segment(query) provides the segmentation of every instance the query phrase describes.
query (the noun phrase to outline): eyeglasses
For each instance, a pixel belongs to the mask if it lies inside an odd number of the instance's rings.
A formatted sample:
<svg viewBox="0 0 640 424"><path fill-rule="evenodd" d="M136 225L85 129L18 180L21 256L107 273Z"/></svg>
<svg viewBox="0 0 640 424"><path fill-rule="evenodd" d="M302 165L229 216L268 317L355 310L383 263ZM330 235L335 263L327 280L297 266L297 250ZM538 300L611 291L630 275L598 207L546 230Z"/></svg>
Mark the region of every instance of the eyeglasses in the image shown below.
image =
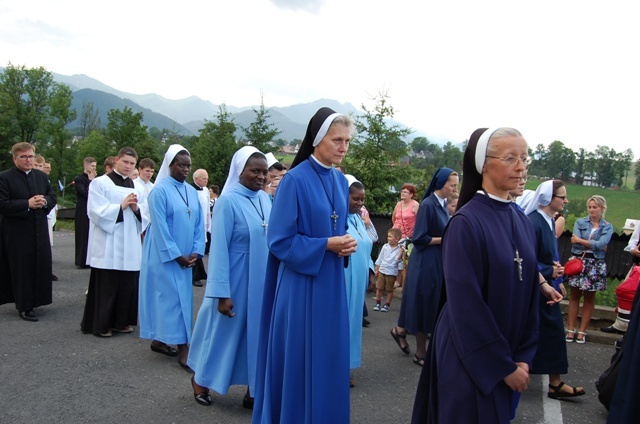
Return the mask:
<svg viewBox="0 0 640 424"><path fill-rule="evenodd" d="M525 166L527 167L531 164L533 159L529 156L525 157L518 157L512 156L502 157L490 156L488 155L485 157L498 159L504 162L509 166L514 166L519 162L517 161L522 161Z"/></svg>
<svg viewBox="0 0 640 424"><path fill-rule="evenodd" d="M35 157L35 155L19 155L21 156L16 156L20 159L25 160L29 159L33 160Z"/></svg>
<svg viewBox="0 0 640 424"><path fill-rule="evenodd" d="M560 196L554 195L551 197L554 197L562 199L563 201L567 199L567 198L566 194L565 196Z"/></svg>

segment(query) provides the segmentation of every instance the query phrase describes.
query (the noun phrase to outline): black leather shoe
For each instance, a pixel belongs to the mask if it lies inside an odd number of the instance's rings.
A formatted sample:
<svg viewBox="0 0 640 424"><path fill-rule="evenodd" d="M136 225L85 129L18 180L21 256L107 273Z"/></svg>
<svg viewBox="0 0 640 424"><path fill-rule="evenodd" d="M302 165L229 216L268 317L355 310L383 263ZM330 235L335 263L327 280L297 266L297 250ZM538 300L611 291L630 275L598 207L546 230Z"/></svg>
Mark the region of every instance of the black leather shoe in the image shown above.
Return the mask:
<svg viewBox="0 0 640 424"><path fill-rule="evenodd" d="M201 280L197 280L192 282L193 286L198 287L202 287L203 285L202 281Z"/></svg>
<svg viewBox="0 0 640 424"><path fill-rule="evenodd" d="M19 312L20 319L21 318L28 321L34 322L38 321L38 319L35 314L33 310L29 310L31 311Z"/></svg>
<svg viewBox="0 0 640 424"><path fill-rule="evenodd" d="M626 333L624 332L619 330L612 326L607 326L609 327L604 327L600 328L601 331L606 333L613 334L618 334L623 335Z"/></svg>
<svg viewBox="0 0 640 424"><path fill-rule="evenodd" d="M52 274L52 278L51 276L52 281L58 281L58 277L54 274Z"/></svg>
<svg viewBox="0 0 640 424"><path fill-rule="evenodd" d="M242 404L243 408L253 410L254 406L254 398L249 396L250 395L246 394L243 399L243 403Z"/></svg>
<svg viewBox="0 0 640 424"><path fill-rule="evenodd" d="M369 327L370 323L366 318L363 318L362 325L364 327Z"/></svg>
<svg viewBox="0 0 640 424"><path fill-rule="evenodd" d="M210 395L210 393L208 389L205 391L198 393L196 393L196 386L194 378L192 374L191 381L192 386L194 393L194 398L197 403L203 406L210 406L212 403L212 399Z"/></svg>

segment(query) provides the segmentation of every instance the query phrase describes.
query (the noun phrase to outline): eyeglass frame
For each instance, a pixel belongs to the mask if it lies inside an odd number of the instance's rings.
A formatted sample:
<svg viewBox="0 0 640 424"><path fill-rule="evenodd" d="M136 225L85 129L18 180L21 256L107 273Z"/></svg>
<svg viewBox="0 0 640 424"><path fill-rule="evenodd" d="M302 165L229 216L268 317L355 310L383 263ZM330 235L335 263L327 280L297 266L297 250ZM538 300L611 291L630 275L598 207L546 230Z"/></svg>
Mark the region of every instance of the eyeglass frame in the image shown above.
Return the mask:
<svg viewBox="0 0 640 424"><path fill-rule="evenodd" d="M563 196L553 195L551 196L554 197L562 199L563 201L567 199L568 196L567 195Z"/></svg>
<svg viewBox="0 0 640 424"><path fill-rule="evenodd" d="M533 159L531 156L527 156L526 158L518 157L513 156L501 157L486 155L487 158L493 158L498 159L504 162L509 166L516 166L518 162L518 161L522 161L525 167L527 167L532 163ZM517 160L513 163L508 163L512 160L510 159L514 159Z"/></svg>
<svg viewBox="0 0 640 424"><path fill-rule="evenodd" d="M14 157L21 159L22 160L26 160L31 159L31 160L35 159L36 156L34 155L19 155Z"/></svg>

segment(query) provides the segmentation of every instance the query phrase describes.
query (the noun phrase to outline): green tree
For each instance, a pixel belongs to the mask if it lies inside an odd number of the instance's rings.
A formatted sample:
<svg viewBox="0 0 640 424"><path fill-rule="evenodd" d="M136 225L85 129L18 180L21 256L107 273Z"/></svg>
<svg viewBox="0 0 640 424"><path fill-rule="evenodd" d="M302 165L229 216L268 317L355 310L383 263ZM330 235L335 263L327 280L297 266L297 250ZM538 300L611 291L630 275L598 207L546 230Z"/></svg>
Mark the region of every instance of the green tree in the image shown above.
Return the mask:
<svg viewBox="0 0 640 424"><path fill-rule="evenodd" d="M71 148L73 139L71 134L66 128L67 124L75 120L77 116L76 110L71 108L72 98L72 93L70 87L63 85L57 85L53 90L50 105L50 116L42 128L43 138L46 137L47 144L42 152L46 159L50 159L52 163L52 173L50 181L63 180L63 176L73 171L76 151Z"/></svg>
<svg viewBox="0 0 640 424"><path fill-rule="evenodd" d="M575 164L575 156L574 152L560 141L556 140L550 144L547 150L545 164L545 174L550 178L557 178L566 180L571 177Z"/></svg>
<svg viewBox="0 0 640 424"><path fill-rule="evenodd" d="M528 172L528 176L537 176L543 178L548 176L546 169L545 163L548 152L546 148L543 144L538 144L535 150L532 155L534 160L530 166Z"/></svg>
<svg viewBox="0 0 640 424"><path fill-rule="evenodd" d="M430 143L427 137L419 136L421 137L416 137L411 141L410 146L413 151L417 154L421 152L426 152L428 147Z"/></svg>
<svg viewBox="0 0 640 424"><path fill-rule="evenodd" d="M144 144L148 140L147 127L142 125L143 117L142 112L134 113L131 108L125 106L124 110L114 109L108 110L108 121L106 129L106 137L115 144L116 152L123 147L132 147L137 153L137 149L138 144Z"/></svg>
<svg viewBox="0 0 640 424"><path fill-rule="evenodd" d="M438 167L447 167L452 169L455 171L460 172L462 168L463 152L450 141L443 146L442 151L442 156L438 164Z"/></svg>
<svg viewBox="0 0 640 424"><path fill-rule="evenodd" d="M63 85L54 82L52 74L42 67L28 69L24 66L14 66L10 62L4 72L0 76L0 149L5 152L10 150L11 146L17 142L28 142L38 146L41 136L44 140L42 144L46 144L47 135L46 131L56 127L55 122L59 120L60 110L52 110L56 101L59 105L61 96L65 95L71 97L70 90L62 90ZM0 158L0 169L4 169L13 165L11 158L3 154Z"/></svg>
<svg viewBox="0 0 640 424"><path fill-rule="evenodd" d="M586 153L584 148L580 148L577 156L576 163L575 184L582 184L584 180L585 170L585 159Z"/></svg>
<svg viewBox="0 0 640 424"><path fill-rule="evenodd" d="M628 173L631 167L633 160L634 155L631 149L627 149L617 155L616 162L614 166L615 172L619 179L618 185L622 187L623 183L625 188L627 188L627 181ZM622 181L624 177L624 182Z"/></svg>
<svg viewBox="0 0 640 424"><path fill-rule="evenodd" d="M96 159L97 163L97 169L98 175L102 174L104 170L103 165L104 161L107 157L116 155L117 150L114 143L98 130L94 130L78 142L77 147L74 176L82 172L83 168L83 164L82 162L85 157L92 157Z"/></svg>
<svg viewBox="0 0 640 424"><path fill-rule="evenodd" d="M281 133L272 122L269 122L271 117L269 113L270 109L265 108L262 95L260 105L258 108L252 108L255 115L255 120L247 127L241 127L248 142L259 150L264 153L270 152L274 150L270 144L277 135Z"/></svg>
<svg viewBox="0 0 640 424"><path fill-rule="evenodd" d="M595 154L596 161L595 162L595 168L598 184L607 188L615 182L615 176L614 163L616 155L615 150L612 149L606 146L602 146L598 145Z"/></svg>
<svg viewBox="0 0 640 424"><path fill-rule="evenodd" d="M81 113L80 120L79 136L85 137L93 131L99 129L101 126L101 120L99 116L99 110L94 108L94 102L87 102L83 101L82 109Z"/></svg>
<svg viewBox="0 0 640 424"><path fill-rule="evenodd" d="M160 144L155 140L147 134L146 137L140 140L132 146L138 155L138 160L145 158L151 158L156 164L161 164L163 157L163 153L160 152ZM158 171L160 166L158 165ZM169 145L165 146L168 148Z"/></svg>
<svg viewBox="0 0 640 424"><path fill-rule="evenodd" d="M380 213L391 212L397 200L397 193L392 193L390 189L408 181L410 174L410 168L401 162L402 158L406 157L408 148L403 139L412 132L409 128L388 124L388 120L394 117L394 110L387 100L389 96L385 93L381 93L373 99L375 104L372 110L363 105L364 115L355 117L357 134L352 141L345 163L346 168L348 173L352 174L364 184L367 194L367 208L372 211Z"/></svg>
<svg viewBox="0 0 640 424"><path fill-rule="evenodd" d="M638 159L635 164L635 167L634 174L636 178L634 186L634 190L640 190L640 159Z"/></svg>
<svg viewBox="0 0 640 424"><path fill-rule="evenodd" d="M200 135L194 140L191 151L193 160L193 169L203 168L208 171L210 184L217 184L222 188L227 176L230 167L232 156L239 147L235 139L234 134L237 128L233 122L233 118L226 108L226 104L221 104L217 113L214 121L205 121L204 127L200 131Z"/></svg>

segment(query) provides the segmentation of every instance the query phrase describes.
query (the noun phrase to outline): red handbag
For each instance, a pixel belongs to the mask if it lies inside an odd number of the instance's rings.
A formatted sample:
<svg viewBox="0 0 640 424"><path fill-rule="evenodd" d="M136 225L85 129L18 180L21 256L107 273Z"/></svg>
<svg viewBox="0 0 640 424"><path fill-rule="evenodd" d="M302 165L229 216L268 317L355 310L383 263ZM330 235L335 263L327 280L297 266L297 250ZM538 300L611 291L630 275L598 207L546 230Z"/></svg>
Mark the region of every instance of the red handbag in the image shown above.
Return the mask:
<svg viewBox="0 0 640 424"><path fill-rule="evenodd" d="M584 270L584 264L581 258L574 257L566 262L564 266L564 276L571 276L579 274ZM584 254L581 256L584 257Z"/></svg>

